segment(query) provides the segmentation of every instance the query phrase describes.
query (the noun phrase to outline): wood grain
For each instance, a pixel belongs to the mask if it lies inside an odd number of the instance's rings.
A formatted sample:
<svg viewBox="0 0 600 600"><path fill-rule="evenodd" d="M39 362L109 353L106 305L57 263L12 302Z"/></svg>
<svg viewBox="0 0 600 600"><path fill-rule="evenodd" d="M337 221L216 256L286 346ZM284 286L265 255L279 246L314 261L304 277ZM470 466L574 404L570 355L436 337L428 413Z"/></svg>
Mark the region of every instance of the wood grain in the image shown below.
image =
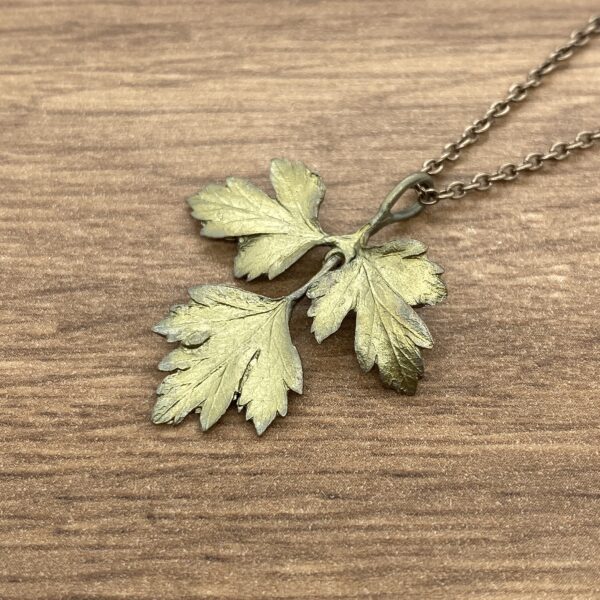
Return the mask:
<svg viewBox="0 0 600 600"><path fill-rule="evenodd" d="M422 311L437 344L426 356L427 375L414 398L397 397L359 369L352 351L353 323L319 347L311 337L304 303L291 324L305 369L305 395L291 397L289 414L259 439L233 408L209 434L201 434L195 417L176 428L151 426L148 416L161 375L155 365L170 346L149 331L171 304L184 300L189 285L232 280L233 244L201 239L183 200L207 182L233 173L267 186L268 159L278 155L306 161L329 185L322 213L324 226L335 232L349 232L369 218L391 186L450 141L599 7L592 0L410 2L403 0L128 2L115 0L3 1L0 13L0 367L2 407L0 446L0 599L107 599L600 598L599 316L600 152L591 150L518 183L438 207L382 236L411 235L430 245L430 257L444 266L451 296L443 305ZM597 41L552 78L442 180L469 176L599 125L600 45ZM319 251L273 282L259 281L248 288L275 294L295 288L319 267Z"/></svg>

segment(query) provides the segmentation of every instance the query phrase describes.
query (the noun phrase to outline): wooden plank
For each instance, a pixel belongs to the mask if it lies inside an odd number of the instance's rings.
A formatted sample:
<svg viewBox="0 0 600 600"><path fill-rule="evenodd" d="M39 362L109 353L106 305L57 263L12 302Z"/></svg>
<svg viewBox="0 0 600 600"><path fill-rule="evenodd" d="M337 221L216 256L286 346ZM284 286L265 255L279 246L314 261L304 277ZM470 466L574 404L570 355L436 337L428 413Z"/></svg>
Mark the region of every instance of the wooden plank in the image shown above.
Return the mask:
<svg viewBox="0 0 600 600"><path fill-rule="evenodd" d="M410 2L394 0L142 2L2 1L0 64L0 368L3 414L0 424L0 597L4 599L499 598L588 598L600 596L600 489L598 385L599 212L598 150L591 150L521 182L436 207L380 236L412 235L429 245L430 257L444 266L451 296L442 306L422 310L437 343L426 355L427 375L414 398L397 397L359 369L352 351L353 322L319 347L311 337L304 303L291 324L305 370L305 395L291 397L289 414L259 439L233 408L209 434L201 434L195 417L176 428L151 426L148 416L161 375L154 367L170 346L149 330L173 303L183 301L190 284L230 281L235 245L201 239L183 200L207 182L233 173L267 186L268 159L277 155L303 160L322 174L329 188L321 216L326 229L349 233L369 218L390 188L451 140L598 8L593 1ZM487 170L598 125L600 42L589 46L465 156L441 182ZM296 288L318 268L317 251L275 281L248 284L249 289L276 294Z"/></svg>

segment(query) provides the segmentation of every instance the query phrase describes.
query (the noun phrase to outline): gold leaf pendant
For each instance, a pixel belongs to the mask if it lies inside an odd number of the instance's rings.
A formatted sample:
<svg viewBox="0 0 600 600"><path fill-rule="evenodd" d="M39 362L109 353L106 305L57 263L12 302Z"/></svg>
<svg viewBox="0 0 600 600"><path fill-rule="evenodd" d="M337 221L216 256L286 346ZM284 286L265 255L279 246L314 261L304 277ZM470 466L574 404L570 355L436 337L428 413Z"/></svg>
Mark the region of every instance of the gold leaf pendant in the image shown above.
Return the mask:
<svg viewBox="0 0 600 600"><path fill-rule="evenodd" d="M251 280L265 273L272 280L318 244L332 247L319 271L308 283L285 297L273 299L227 285L202 285L190 289L191 303L172 307L170 314L153 329L180 345L161 362L159 368L171 372L157 389L158 398L152 414L152 422L176 424L192 411L199 412L203 431L215 424L234 400L261 435L277 416L287 414L287 391L302 392L302 370L300 358L290 336L288 324L293 306L305 295L313 301L308 313L313 319L312 330L319 343L336 331L350 310L356 313L355 350L361 368L368 372L376 363L383 383L401 393L413 394L424 369L420 349L433 346L428 328L412 307L436 304L446 297L446 288L440 277L442 269L425 257L426 247L416 240L397 240L369 247L368 238L384 226L414 216L422 207L417 204L400 213L391 210L404 191L430 181L425 173L412 174L392 190L373 219L353 234L331 237L320 228L317 212L326 190L319 176L300 162L276 158L271 162L270 177L276 198L272 198L245 180L228 178L225 185L210 184L189 200L193 216L203 223L202 235L217 238L239 238L239 248L234 264L234 275Z"/></svg>

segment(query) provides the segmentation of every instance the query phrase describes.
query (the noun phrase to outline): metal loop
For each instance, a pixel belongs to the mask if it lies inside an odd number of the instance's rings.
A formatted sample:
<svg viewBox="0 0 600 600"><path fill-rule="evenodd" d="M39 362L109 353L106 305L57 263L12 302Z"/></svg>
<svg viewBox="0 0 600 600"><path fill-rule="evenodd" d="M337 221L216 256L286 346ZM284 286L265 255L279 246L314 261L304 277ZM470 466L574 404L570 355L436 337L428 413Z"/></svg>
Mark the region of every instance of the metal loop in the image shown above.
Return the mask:
<svg viewBox="0 0 600 600"><path fill-rule="evenodd" d="M539 169L543 167L543 154L539 153L532 153L527 155L524 162L528 165L529 170L534 171Z"/></svg>
<svg viewBox="0 0 600 600"><path fill-rule="evenodd" d="M487 131L491 126L491 120L483 118L485 119L480 119L474 122L472 126L474 133L478 135L483 133Z"/></svg>
<svg viewBox="0 0 600 600"><path fill-rule="evenodd" d="M555 60L561 62L570 58L573 54L573 49L568 46L563 46L556 51L553 56L554 56Z"/></svg>
<svg viewBox="0 0 600 600"><path fill-rule="evenodd" d="M458 158L460 153L459 148L457 143L447 144L444 148L444 153L446 157L446 160L454 161Z"/></svg>
<svg viewBox="0 0 600 600"><path fill-rule="evenodd" d="M539 73L537 68L532 70L531 70L528 75L527 82L531 87L538 87L542 82L541 77Z"/></svg>
<svg viewBox="0 0 600 600"><path fill-rule="evenodd" d="M554 154L553 158L560 161L566 158L570 154L567 148L567 144L563 142L558 142L552 146L550 151Z"/></svg>
<svg viewBox="0 0 600 600"><path fill-rule="evenodd" d="M488 174L483 172L477 174L473 177L472 182L477 185L476 189L480 191L484 191L488 189L492 186L492 182L491 182Z"/></svg>
<svg viewBox="0 0 600 600"><path fill-rule="evenodd" d="M492 116L498 118L503 116L507 114L510 110L510 105L508 101L504 100L505 101L499 101L493 104L490 108L490 112Z"/></svg>
<svg viewBox="0 0 600 600"><path fill-rule="evenodd" d="M378 212L369 223L370 234L374 233L386 225L408 219L417 215L425 208L425 204L418 199L406 208L393 212L392 209L396 203L405 192L411 189L417 189L421 184L429 188L433 188L433 180L428 174L421 171L411 174L394 187L384 200L381 205Z"/></svg>
<svg viewBox="0 0 600 600"><path fill-rule="evenodd" d="M528 91L524 84L517 83L509 88L510 97L513 102L520 102L527 97Z"/></svg>
<svg viewBox="0 0 600 600"><path fill-rule="evenodd" d="M440 198L439 194L435 188L431 187L426 187L420 184L415 187L419 195L418 194L418 199L419 203L425 206L433 205L439 202Z"/></svg>
<svg viewBox="0 0 600 600"><path fill-rule="evenodd" d="M512 163L505 163L498 169L498 173L503 175L503 179L506 181L510 181L514 179L518 176L517 167Z"/></svg>
<svg viewBox="0 0 600 600"><path fill-rule="evenodd" d="M434 175L442 171L444 165L439 161L435 159L428 159L423 165L422 171L427 173L431 175Z"/></svg>
<svg viewBox="0 0 600 600"><path fill-rule="evenodd" d="M448 185L448 191L452 193L452 199L460 199L466 195L465 183L461 181L454 181Z"/></svg>
<svg viewBox="0 0 600 600"><path fill-rule="evenodd" d="M580 143L580 148L584 149L591 147L594 143L593 134L589 131L584 131L579 133L576 137L576 141Z"/></svg>

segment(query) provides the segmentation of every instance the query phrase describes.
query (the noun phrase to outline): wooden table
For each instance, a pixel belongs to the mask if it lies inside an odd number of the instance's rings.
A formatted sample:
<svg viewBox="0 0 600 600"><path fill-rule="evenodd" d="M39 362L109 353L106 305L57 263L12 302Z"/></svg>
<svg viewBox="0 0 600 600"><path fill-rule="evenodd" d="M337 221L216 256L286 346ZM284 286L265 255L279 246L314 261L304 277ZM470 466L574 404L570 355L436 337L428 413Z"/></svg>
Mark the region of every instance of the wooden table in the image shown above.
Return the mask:
<svg viewBox="0 0 600 600"><path fill-rule="evenodd" d="M138 2L1 2L0 69L0 309L2 404L0 448L0 597L4 599L131 599L564 598L600 598L599 319L600 153L593 149L519 182L434 207L415 220L381 233L381 240L407 234L427 243L430 257L445 266L450 296L442 306L422 310L437 345L425 354L427 373L415 397L400 397L381 386L376 373L362 374L353 355L353 320L320 347L311 336L304 302L293 318L292 333L305 365L305 395L291 394L289 414L259 438L233 407L213 430L203 435L194 416L177 428L151 425L149 414L161 376L155 365L171 346L149 330L173 303L184 301L190 284L232 281L233 244L203 239L183 200L208 182L234 173L267 187L268 160L277 155L304 160L329 184L321 221L331 232L350 232L370 217L391 186L447 144L599 8L593 0L411 2L398 0ZM599 125L600 43L595 42L534 94L440 181L470 176ZM274 281L243 284L247 289L277 294L296 288L319 266L319 250Z"/></svg>

